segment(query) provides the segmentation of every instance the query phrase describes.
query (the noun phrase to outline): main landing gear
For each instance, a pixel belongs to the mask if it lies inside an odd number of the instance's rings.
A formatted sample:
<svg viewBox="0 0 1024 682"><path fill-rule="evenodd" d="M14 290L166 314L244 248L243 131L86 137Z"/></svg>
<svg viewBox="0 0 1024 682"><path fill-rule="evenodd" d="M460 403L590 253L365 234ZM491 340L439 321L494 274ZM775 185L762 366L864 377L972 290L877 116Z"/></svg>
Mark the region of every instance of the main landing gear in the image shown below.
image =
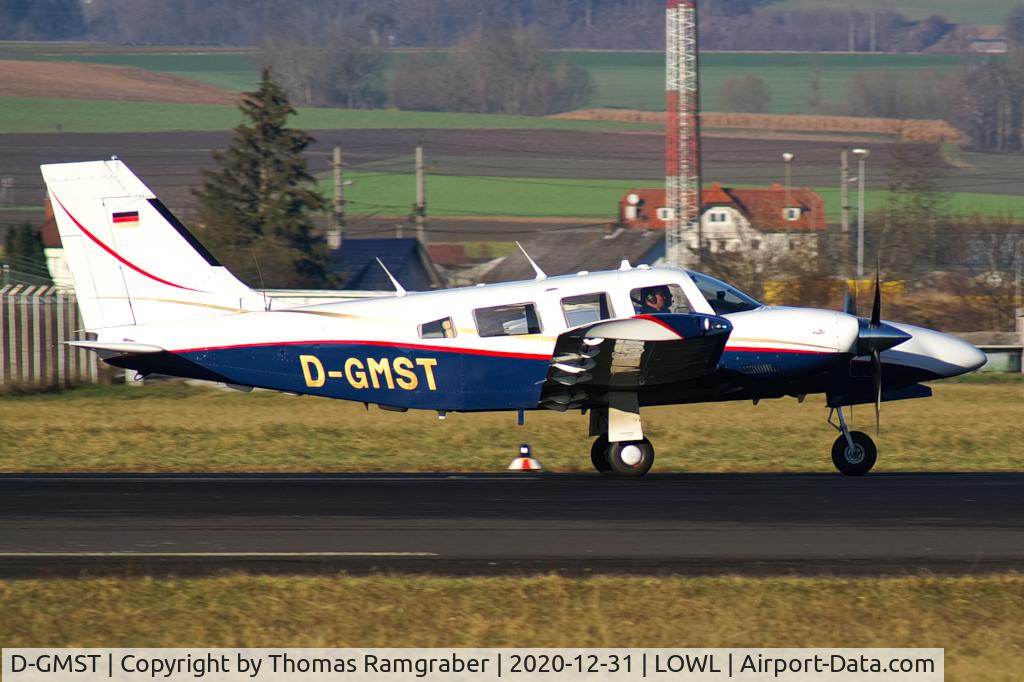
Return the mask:
<svg viewBox="0 0 1024 682"><path fill-rule="evenodd" d="M843 475L858 476L865 474L873 468L877 458L877 449L874 442L866 433L858 431L850 431L846 422L842 406L830 410L828 423L839 431L841 435L836 439L832 447L832 459L835 466ZM838 425L832 421L833 412L838 414Z"/></svg>
<svg viewBox="0 0 1024 682"><path fill-rule="evenodd" d="M590 434L597 437L591 448L591 460L595 469L603 474L615 475L625 477L642 477L652 468L655 455L653 444L643 435L639 415L639 407L636 394L613 394L609 400L609 407L591 409Z"/></svg>

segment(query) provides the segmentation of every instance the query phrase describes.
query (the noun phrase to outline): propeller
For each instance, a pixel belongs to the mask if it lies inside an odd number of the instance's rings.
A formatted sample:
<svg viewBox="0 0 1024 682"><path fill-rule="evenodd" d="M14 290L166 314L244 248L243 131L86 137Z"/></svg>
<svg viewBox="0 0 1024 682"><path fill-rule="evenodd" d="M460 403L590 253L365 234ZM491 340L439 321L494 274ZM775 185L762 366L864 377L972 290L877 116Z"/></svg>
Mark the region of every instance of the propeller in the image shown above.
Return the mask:
<svg viewBox="0 0 1024 682"><path fill-rule="evenodd" d="M872 349L871 357L872 359L872 375L875 400L876 432L877 436L880 432L880 412L882 393L882 367L880 357L880 352L876 349Z"/></svg>
<svg viewBox="0 0 1024 682"><path fill-rule="evenodd" d="M876 420L876 433L880 432L880 413L882 397L882 364L880 356L882 352L910 339L911 335L881 321L880 267L876 264L876 274L872 309L870 319L859 318L859 330L856 342L856 356L869 356L871 360L871 369ZM856 303L847 288L844 304L844 312L856 316Z"/></svg>

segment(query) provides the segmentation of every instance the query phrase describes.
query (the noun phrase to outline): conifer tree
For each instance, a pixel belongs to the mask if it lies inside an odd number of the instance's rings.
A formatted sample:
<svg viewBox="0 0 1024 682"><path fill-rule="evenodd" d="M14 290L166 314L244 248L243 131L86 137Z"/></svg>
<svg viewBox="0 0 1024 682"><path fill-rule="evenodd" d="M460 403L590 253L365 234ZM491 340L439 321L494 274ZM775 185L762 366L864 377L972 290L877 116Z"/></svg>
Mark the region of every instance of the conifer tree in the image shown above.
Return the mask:
<svg viewBox="0 0 1024 682"><path fill-rule="evenodd" d="M204 186L194 193L199 202L202 239L230 270L251 285L294 288L318 288L326 285L326 267L329 256L325 240L315 229L310 213L327 209L326 201L311 185L314 181L301 154L314 141L306 132L286 126L288 117L295 113L283 89L271 80L270 69L263 68L259 86L254 92L246 93L240 107L246 119L234 131L233 141L228 148L212 153L217 169L203 171Z"/></svg>
<svg viewBox="0 0 1024 682"><path fill-rule="evenodd" d="M45 284L50 282L49 271L43 241L39 230L31 225L27 224L11 228L7 233L4 242L4 255L1 262L7 265L4 280L0 280L0 285L8 283Z"/></svg>

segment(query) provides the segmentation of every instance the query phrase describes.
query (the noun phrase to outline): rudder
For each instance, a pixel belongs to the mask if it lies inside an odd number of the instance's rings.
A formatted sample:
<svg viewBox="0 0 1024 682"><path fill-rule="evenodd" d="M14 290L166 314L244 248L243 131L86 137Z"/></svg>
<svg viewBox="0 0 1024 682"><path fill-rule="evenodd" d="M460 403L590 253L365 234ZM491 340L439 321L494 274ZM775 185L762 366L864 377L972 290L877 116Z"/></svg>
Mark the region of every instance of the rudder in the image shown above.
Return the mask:
<svg viewBox="0 0 1024 682"><path fill-rule="evenodd" d="M54 164L41 166L87 330L118 326L137 325L195 318L261 308L261 297L231 274L212 256L123 162L116 160Z"/></svg>

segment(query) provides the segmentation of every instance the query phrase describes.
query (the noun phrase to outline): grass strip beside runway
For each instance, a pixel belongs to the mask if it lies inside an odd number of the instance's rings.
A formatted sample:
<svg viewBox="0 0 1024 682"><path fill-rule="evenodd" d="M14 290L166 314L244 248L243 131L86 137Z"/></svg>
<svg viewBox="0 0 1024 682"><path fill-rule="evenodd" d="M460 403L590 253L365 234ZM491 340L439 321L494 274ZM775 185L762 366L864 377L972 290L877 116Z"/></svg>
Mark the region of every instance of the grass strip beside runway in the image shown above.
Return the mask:
<svg viewBox="0 0 1024 682"><path fill-rule="evenodd" d="M4 605L0 639L8 647L74 646L171 647L175 646L326 647L390 646L451 647L499 646L574 647L944 647L948 680L1013 681L1024 666L1024 576L1014 574L982 577L832 578L666 578L620 577L568 578L553 576L518 578L346 577L257 577L239 574L212 578L107 578L0 581L0 604Z"/></svg>
<svg viewBox="0 0 1024 682"><path fill-rule="evenodd" d="M161 386L93 388L51 395L0 397L0 472L230 472L503 471L525 441L547 468L558 472L591 470L586 416L541 411L526 414L526 427L516 427L515 413L451 414L441 423L432 412L391 413L353 403L264 392L244 394L170 384ZM832 472L829 452L836 434L825 422L827 413L822 396L810 396L803 405L792 399L765 401L755 407L746 401L644 409L645 432L657 449L656 471L737 472ZM934 385L935 398L883 404L877 471L1019 471L1024 460L1024 442L1019 431L1024 382L992 384L942 383ZM854 409L853 427L874 434L873 408L866 406Z"/></svg>

